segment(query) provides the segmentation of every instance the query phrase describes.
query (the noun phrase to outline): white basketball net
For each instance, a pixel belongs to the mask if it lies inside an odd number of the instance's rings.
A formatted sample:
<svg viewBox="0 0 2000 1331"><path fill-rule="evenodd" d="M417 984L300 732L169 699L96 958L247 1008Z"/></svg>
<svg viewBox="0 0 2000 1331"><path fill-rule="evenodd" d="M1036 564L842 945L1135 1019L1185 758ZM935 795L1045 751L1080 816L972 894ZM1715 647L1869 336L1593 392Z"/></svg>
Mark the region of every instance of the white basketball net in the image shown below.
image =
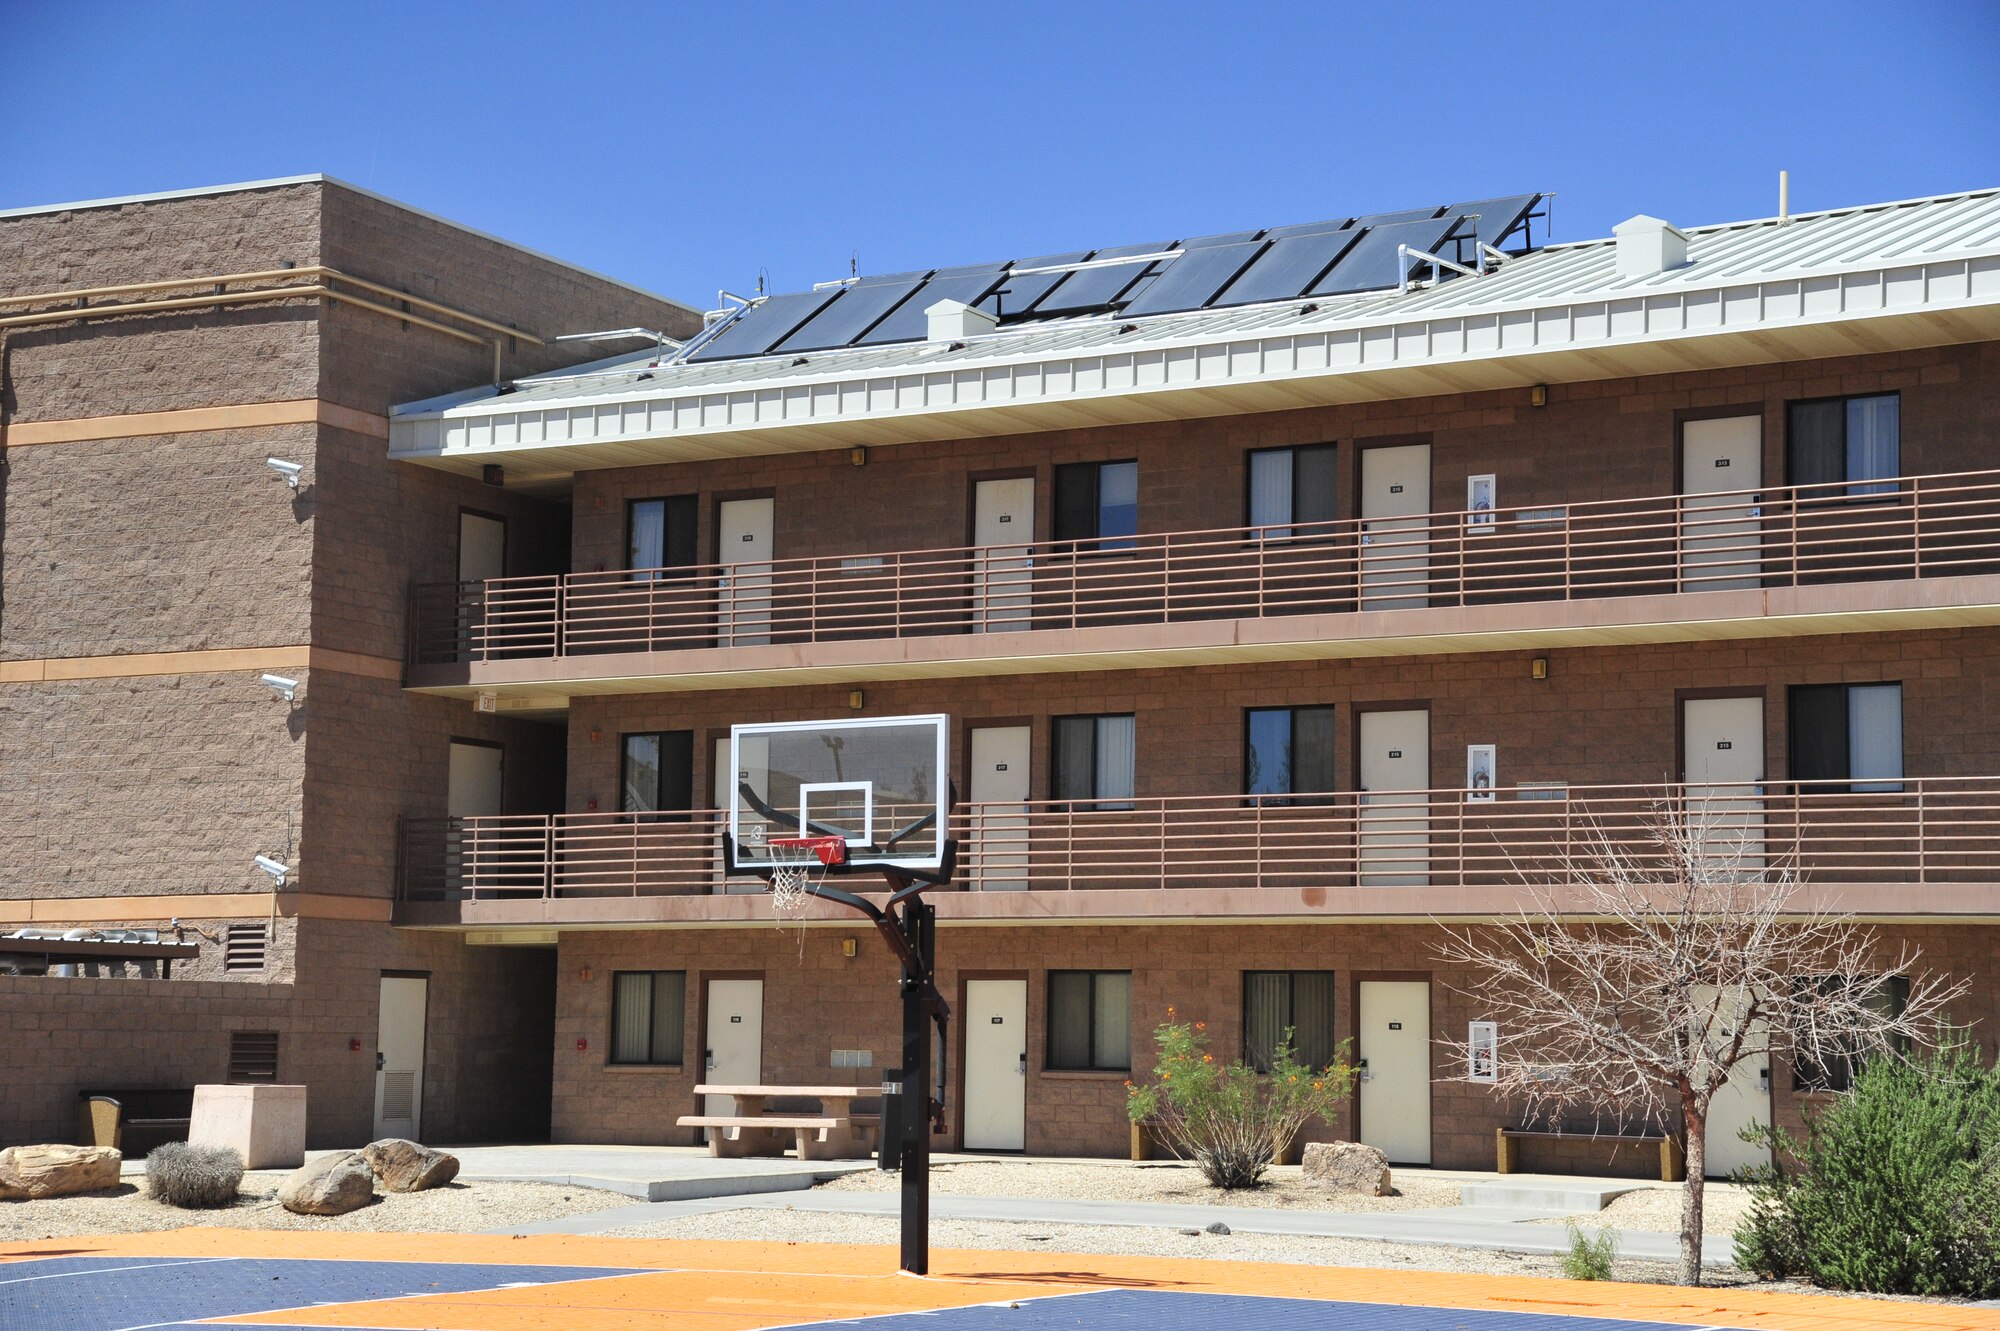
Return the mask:
<svg viewBox="0 0 2000 1331"><path fill-rule="evenodd" d="M770 898L774 914L781 919L797 920L803 915L812 896L811 889L824 879L828 866L819 859L816 848L811 844L789 844L770 840L766 845L766 852L773 865L770 878Z"/></svg>

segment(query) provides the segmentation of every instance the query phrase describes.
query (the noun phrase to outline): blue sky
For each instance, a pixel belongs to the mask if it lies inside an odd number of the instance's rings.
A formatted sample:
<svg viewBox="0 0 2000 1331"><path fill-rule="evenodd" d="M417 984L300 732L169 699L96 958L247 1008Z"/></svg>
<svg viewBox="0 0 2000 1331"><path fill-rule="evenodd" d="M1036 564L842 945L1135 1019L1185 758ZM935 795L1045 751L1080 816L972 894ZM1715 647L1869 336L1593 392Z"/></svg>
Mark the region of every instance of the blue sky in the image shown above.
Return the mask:
<svg viewBox="0 0 2000 1331"><path fill-rule="evenodd" d="M1641 210L1687 225L1773 213L1778 169L1791 170L1796 211L2000 184L2000 1L1974 0L1562 4L1096 3L466 3L0 0L0 208L320 171L704 307L717 287L793 289L845 274L855 251L863 272L883 272L1224 231L1537 190L1557 191L1556 239L1584 239Z"/></svg>

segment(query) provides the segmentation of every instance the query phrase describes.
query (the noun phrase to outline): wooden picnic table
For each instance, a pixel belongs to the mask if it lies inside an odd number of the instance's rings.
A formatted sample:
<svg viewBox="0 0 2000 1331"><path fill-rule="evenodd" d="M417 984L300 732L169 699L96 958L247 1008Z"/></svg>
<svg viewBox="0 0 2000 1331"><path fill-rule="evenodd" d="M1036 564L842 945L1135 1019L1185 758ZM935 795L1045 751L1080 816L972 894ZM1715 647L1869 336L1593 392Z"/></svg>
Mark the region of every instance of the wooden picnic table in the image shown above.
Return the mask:
<svg viewBox="0 0 2000 1331"><path fill-rule="evenodd" d="M851 1107L853 1100L880 1096L880 1087L741 1085L703 1084L693 1087L696 1095L724 1095L735 1099L735 1113L724 1115L698 1114L679 1117L677 1125L707 1128L711 1155L720 1158L784 1155L787 1145L793 1146L801 1160L865 1159L872 1153L871 1132L879 1126L879 1115L856 1115ZM821 1103L821 1112L772 1111L770 1101L782 1099L812 1099Z"/></svg>

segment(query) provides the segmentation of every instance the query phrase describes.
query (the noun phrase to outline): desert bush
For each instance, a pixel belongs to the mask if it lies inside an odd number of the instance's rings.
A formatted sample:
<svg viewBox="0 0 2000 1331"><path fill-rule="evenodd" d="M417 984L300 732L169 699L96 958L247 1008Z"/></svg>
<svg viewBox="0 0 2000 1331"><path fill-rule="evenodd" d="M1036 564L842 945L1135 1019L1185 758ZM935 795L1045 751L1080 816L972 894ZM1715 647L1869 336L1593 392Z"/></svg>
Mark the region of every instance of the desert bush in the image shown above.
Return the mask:
<svg viewBox="0 0 2000 1331"><path fill-rule="evenodd" d="M2000 1073L1984 1066L1975 1049L1959 1042L1922 1057L1869 1059L1849 1091L1807 1117L1804 1140L1764 1128L1754 1135L1776 1146L1778 1163L1749 1177L1753 1209L1735 1237L1738 1264L1769 1278L1801 1276L1827 1288L1936 1296L1991 1297L2000 1293Z"/></svg>
<svg viewBox="0 0 2000 1331"><path fill-rule="evenodd" d="M1344 1043L1329 1066L1317 1070L1295 1060L1289 1029L1273 1054L1271 1072L1262 1075L1241 1061L1219 1064L1209 1052L1205 1022L1179 1023L1170 1007L1169 1020L1154 1031L1158 1055L1155 1084L1140 1086L1128 1082L1128 1113L1133 1122L1145 1122L1182 1159L1197 1163L1212 1186L1227 1190L1255 1186L1273 1161L1288 1150L1300 1129L1311 1119L1330 1117L1351 1088L1353 1073Z"/></svg>
<svg viewBox="0 0 2000 1331"><path fill-rule="evenodd" d="M155 1148L146 1156L146 1177L148 1194L164 1204L187 1209L203 1209L227 1206L235 1202L245 1167L240 1153L228 1147L197 1147L185 1142L170 1142Z"/></svg>
<svg viewBox="0 0 2000 1331"><path fill-rule="evenodd" d="M1616 1230L1604 1229L1593 1239L1572 1221L1567 1224L1568 1250L1561 1256L1561 1268L1569 1279L1591 1281L1611 1279L1618 1248L1618 1236Z"/></svg>

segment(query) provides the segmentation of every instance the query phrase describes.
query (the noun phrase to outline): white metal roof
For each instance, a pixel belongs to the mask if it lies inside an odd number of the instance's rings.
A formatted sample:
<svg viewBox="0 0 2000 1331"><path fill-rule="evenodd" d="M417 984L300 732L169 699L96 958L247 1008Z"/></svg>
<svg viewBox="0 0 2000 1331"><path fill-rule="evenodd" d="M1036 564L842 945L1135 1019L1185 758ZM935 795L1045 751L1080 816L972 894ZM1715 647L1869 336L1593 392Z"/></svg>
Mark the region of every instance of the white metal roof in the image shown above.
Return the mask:
<svg viewBox="0 0 2000 1331"><path fill-rule="evenodd" d="M391 455L461 469L504 460L526 480L591 467L1017 431L1440 392L1931 344L2000 334L2000 189L1689 229L1687 265L1643 278L1617 274L1612 239L1554 246L1517 258L1482 278L1457 278L1426 289L1134 318L1111 315L1010 329L956 343L924 342L688 365L655 364L656 353L638 353L523 382L504 395L487 388L402 406L391 423Z"/></svg>

